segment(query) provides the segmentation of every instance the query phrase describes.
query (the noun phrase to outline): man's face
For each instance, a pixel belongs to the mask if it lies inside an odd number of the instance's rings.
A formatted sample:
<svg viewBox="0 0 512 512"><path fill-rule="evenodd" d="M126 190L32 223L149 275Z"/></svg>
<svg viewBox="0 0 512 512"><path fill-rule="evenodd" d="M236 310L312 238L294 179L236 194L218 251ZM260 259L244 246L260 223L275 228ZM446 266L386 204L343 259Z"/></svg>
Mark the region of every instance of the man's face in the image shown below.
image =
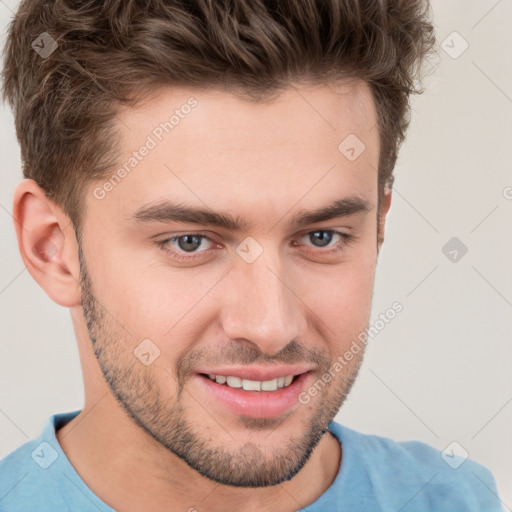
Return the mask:
<svg viewBox="0 0 512 512"><path fill-rule="evenodd" d="M118 172L109 185L100 181L89 189L81 249L84 316L100 367L118 402L144 430L204 476L230 486L272 486L292 477L303 467L347 395L362 361L362 350L339 372L332 372L333 364L368 325L377 252L377 173L379 143L375 108L368 87L361 83L330 88L288 89L273 102L255 105L222 91L201 91L175 88L166 90L145 105L119 114L125 172ZM218 217L201 218L199 223L177 219L164 203L220 214L239 223L242 229L213 222ZM305 212L322 210L340 200L348 200L347 214L325 219L301 218ZM318 393L306 403L298 397L317 382ZM292 383L283 388L283 378L292 375ZM321 379L331 369L332 379ZM262 386L265 390L243 389Z"/></svg>

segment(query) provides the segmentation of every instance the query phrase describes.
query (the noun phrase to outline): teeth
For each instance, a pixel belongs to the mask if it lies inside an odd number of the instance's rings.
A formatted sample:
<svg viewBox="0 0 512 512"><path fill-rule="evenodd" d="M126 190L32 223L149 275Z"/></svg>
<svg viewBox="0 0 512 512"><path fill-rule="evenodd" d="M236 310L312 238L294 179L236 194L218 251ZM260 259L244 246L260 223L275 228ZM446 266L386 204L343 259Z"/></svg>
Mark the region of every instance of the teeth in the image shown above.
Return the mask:
<svg viewBox="0 0 512 512"><path fill-rule="evenodd" d="M235 388L242 388L246 391L274 391L289 386L293 380L293 375L275 378L271 380L263 381L257 381L245 379L241 379L237 377L208 374L209 378L219 384L225 384L230 387Z"/></svg>
<svg viewBox="0 0 512 512"><path fill-rule="evenodd" d="M264 391L274 391L278 389L277 382L278 379L275 378L275 379L267 381L262 381L261 384L261 390Z"/></svg>
<svg viewBox="0 0 512 512"><path fill-rule="evenodd" d="M247 391L261 391L261 381L257 381L247 380L245 378L242 382L243 389Z"/></svg>
<svg viewBox="0 0 512 512"><path fill-rule="evenodd" d="M237 388L241 388L242 386L242 379L238 378L239 377L228 376L227 379L227 385L230 387Z"/></svg>

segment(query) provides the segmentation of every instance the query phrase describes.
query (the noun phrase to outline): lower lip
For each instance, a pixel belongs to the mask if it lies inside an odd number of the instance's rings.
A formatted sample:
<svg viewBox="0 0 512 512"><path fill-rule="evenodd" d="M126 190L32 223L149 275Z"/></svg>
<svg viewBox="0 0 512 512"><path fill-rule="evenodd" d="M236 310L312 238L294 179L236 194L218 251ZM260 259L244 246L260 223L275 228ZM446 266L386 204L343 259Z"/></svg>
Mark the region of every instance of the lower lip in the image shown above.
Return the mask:
<svg viewBox="0 0 512 512"><path fill-rule="evenodd" d="M228 408L235 414L255 418L266 418L277 417L288 411L295 405L299 405L298 397L306 386L306 382L309 378L311 372L306 372L295 379L289 386L273 391L246 391L241 388L231 388L224 384L219 384L204 375L197 375L197 377L207 391L213 395L216 400L220 402Z"/></svg>

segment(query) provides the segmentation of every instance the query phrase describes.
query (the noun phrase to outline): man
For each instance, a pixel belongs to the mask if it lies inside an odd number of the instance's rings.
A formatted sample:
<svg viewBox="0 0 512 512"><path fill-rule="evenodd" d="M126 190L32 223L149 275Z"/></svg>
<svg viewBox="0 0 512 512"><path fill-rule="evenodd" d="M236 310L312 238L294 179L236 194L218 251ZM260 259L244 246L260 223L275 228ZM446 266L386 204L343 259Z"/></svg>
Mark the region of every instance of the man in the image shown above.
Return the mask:
<svg viewBox="0 0 512 512"><path fill-rule="evenodd" d="M356 342L369 323L375 270L391 200L392 172L408 122L408 102L418 67L433 46L433 34L426 3L419 1L195 1L63 2L22 2L10 29L5 52L4 95L14 108L26 179L16 189L13 211L20 252L27 269L54 302L70 309L83 368L86 401L81 411L51 416L40 438L27 443L0 462L0 510L239 511L353 510L452 511L500 511L493 478L485 468L470 460L452 470L434 449L420 442L401 443L355 432L333 421L357 376L365 346Z"/></svg>

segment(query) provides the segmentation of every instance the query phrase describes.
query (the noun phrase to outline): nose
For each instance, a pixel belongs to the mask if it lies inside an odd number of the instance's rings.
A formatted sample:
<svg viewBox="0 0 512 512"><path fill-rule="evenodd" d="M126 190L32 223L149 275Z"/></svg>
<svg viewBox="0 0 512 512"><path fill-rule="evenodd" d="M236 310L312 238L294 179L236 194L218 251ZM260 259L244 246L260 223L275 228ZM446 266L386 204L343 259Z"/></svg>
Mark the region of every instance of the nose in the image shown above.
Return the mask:
<svg viewBox="0 0 512 512"><path fill-rule="evenodd" d="M296 338L304 333L307 323L304 312L307 308L301 300L294 292L294 280L291 272L286 270L282 264L280 256L266 249L256 261L249 263L242 260L236 261L234 267L229 274L229 279L224 282L223 299L220 314L221 323L225 334L232 340L246 339L258 346L259 350L267 354L275 354Z"/></svg>

